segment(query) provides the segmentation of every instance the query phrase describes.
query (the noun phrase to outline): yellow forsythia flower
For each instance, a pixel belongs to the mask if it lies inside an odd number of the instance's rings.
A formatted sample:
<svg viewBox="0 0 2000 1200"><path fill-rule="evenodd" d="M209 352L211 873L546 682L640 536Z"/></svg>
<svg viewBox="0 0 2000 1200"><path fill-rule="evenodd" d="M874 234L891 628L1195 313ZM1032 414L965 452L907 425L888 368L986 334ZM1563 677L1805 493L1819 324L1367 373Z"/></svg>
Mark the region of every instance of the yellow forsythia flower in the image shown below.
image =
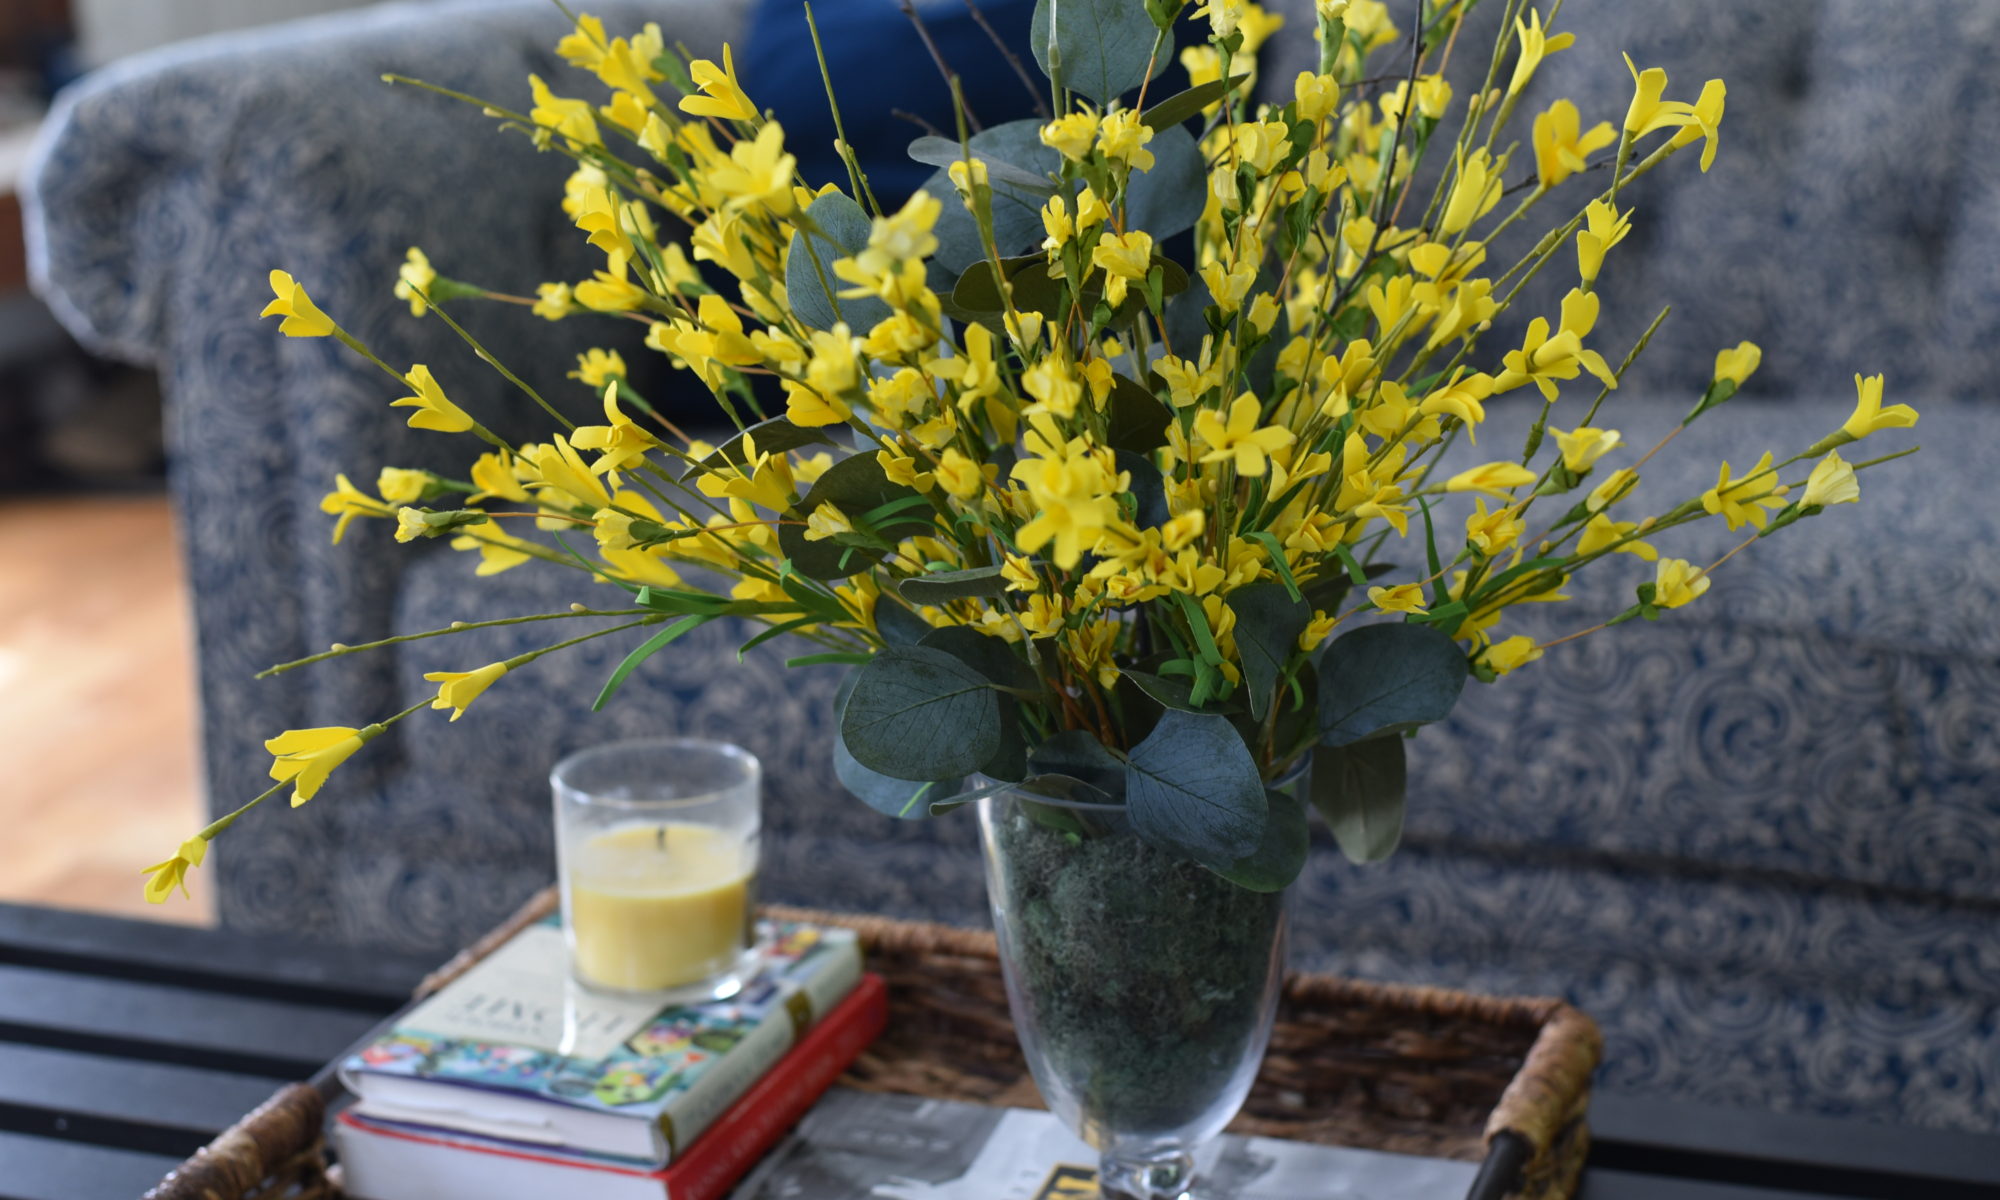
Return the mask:
<svg viewBox="0 0 2000 1200"><path fill-rule="evenodd" d="M1080 162L1086 160L1097 137L1097 122L1088 112L1075 112L1058 118L1041 127L1039 137L1043 144L1055 149L1066 158Z"/></svg>
<svg viewBox="0 0 2000 1200"><path fill-rule="evenodd" d="M1722 79L1710 79L1705 85L1698 99L1689 111L1689 119L1671 141L1674 146L1687 145L1698 139L1706 139L1699 167L1705 173L1710 169L1719 145L1719 126L1725 108L1726 86Z"/></svg>
<svg viewBox="0 0 2000 1200"><path fill-rule="evenodd" d="M1853 467L1844 461L1837 451L1829 451L1809 475L1800 503L1807 507L1826 507L1834 504L1858 502L1860 491Z"/></svg>
<svg viewBox="0 0 2000 1200"><path fill-rule="evenodd" d="M1428 611L1421 586L1415 583L1407 583L1388 587L1372 587L1368 589L1368 599L1380 610L1422 615Z"/></svg>
<svg viewBox="0 0 2000 1200"><path fill-rule="evenodd" d="M260 318L275 315L284 316L278 331L287 337L329 337L336 328L335 323L319 309L292 276L280 270L272 270L268 276L275 298L260 312Z"/></svg>
<svg viewBox="0 0 2000 1200"><path fill-rule="evenodd" d="M1198 460L1204 463L1233 461L1240 476L1259 476L1265 474L1268 455L1292 444L1295 436L1290 429L1280 426L1257 427L1261 416L1261 402L1247 391L1232 404L1226 421L1215 410L1203 409L1196 413L1193 424L1195 434L1212 449Z"/></svg>
<svg viewBox="0 0 2000 1200"><path fill-rule="evenodd" d="M465 709L490 686L509 670L507 662L493 662L469 672L432 672L424 675L424 680L440 683L439 693L430 706L434 710L452 709L450 720L454 722L464 715Z"/></svg>
<svg viewBox="0 0 2000 1200"><path fill-rule="evenodd" d="M336 489L323 497L319 505L322 512L338 516L332 536L332 544L339 544L350 522L357 516L386 517L390 515L390 507L361 492L343 473L335 476Z"/></svg>
<svg viewBox="0 0 2000 1200"><path fill-rule="evenodd" d="M1312 618L1297 640L1297 648L1304 653L1309 653L1316 649L1339 623L1338 615L1315 611Z"/></svg>
<svg viewBox="0 0 2000 1200"><path fill-rule="evenodd" d="M986 486L987 479L979 463L953 448L946 448L940 456L935 474L936 482L942 485L949 494L960 500L969 500Z"/></svg>
<svg viewBox="0 0 2000 1200"><path fill-rule="evenodd" d="M1855 378L1858 395L1857 406L1841 428L1850 440L1858 440L1885 429L1911 427L1918 422L1918 413L1910 405L1898 404L1886 409L1882 407L1884 377L1880 374L1864 378L1857 374Z"/></svg>
<svg viewBox="0 0 2000 1200"><path fill-rule="evenodd" d="M1475 512L1466 518L1467 542L1483 556L1490 558L1502 553L1520 537L1525 524L1510 505L1488 512L1485 499L1476 500Z"/></svg>
<svg viewBox="0 0 2000 1200"><path fill-rule="evenodd" d="M397 525L395 540L399 543L408 543L420 537L433 536L435 531L424 519L425 514L422 510L404 505L396 511Z"/></svg>
<svg viewBox="0 0 2000 1200"><path fill-rule="evenodd" d="M1641 540L1623 541L1639 529L1639 522L1614 522L1608 514L1598 512L1586 525L1577 545L1578 555L1590 555L1615 545L1615 553L1628 553L1650 562L1658 559L1656 548Z"/></svg>
<svg viewBox="0 0 2000 1200"><path fill-rule="evenodd" d="M1727 380L1741 386L1758 368L1761 363L1761 348L1754 343L1746 340L1739 343L1735 348L1718 351L1715 362L1713 377L1716 382Z"/></svg>
<svg viewBox="0 0 2000 1200"><path fill-rule="evenodd" d="M1130 282L1144 279L1150 267L1153 250L1152 236L1142 231L1135 230L1120 234L1105 234L1092 251L1092 262L1106 273L1105 301L1115 308L1124 302Z"/></svg>
<svg viewBox="0 0 2000 1200"><path fill-rule="evenodd" d="M1667 558L1657 562L1654 601L1655 606L1662 608L1676 608L1684 605L1704 594L1710 587L1710 580L1705 571L1699 570L1686 560Z"/></svg>
<svg viewBox="0 0 2000 1200"><path fill-rule="evenodd" d="M157 904L164 902L177 886L183 895L191 898L185 883L186 873L203 862L208 843L203 837L197 836L183 841L174 857L146 868L142 872L150 876L144 888L146 902Z"/></svg>
<svg viewBox="0 0 2000 1200"><path fill-rule="evenodd" d="M537 299L530 310L536 315L550 321L560 320L574 311L577 306L570 285L563 283L540 283L537 288Z"/></svg>
<svg viewBox="0 0 2000 1200"><path fill-rule="evenodd" d="M1624 121L1624 129L1629 136L1636 139L1648 133L1667 128L1677 129L1685 125L1691 112L1691 107L1683 102L1669 102L1662 99L1668 80L1666 71L1656 66L1641 72L1626 53L1625 61L1635 81L1635 92Z"/></svg>
<svg viewBox="0 0 2000 1200"><path fill-rule="evenodd" d="M424 252L419 247L409 247L406 260L401 266L394 290L395 297L408 301L412 317L422 317L428 309L426 298L438 276Z"/></svg>
<svg viewBox="0 0 2000 1200"><path fill-rule="evenodd" d="M1544 652L1530 636L1516 635L1487 648L1481 658L1482 662L1500 676L1508 674L1522 666L1541 658Z"/></svg>
<svg viewBox="0 0 2000 1200"><path fill-rule="evenodd" d="M618 351L593 348L579 355L577 369L567 373L566 377L578 380L595 389L603 389L611 379L627 377L627 366Z"/></svg>
<svg viewBox="0 0 2000 1200"><path fill-rule="evenodd" d="M582 145L597 146L602 144L591 105L586 101L555 96L539 76L531 74L529 80L534 104L530 111L530 119L542 131L537 134L544 144L551 133L560 134Z"/></svg>
<svg viewBox="0 0 2000 1200"><path fill-rule="evenodd" d="M1543 29L1538 11L1531 7L1528 13L1528 20L1525 24L1517 16L1515 25L1520 47L1514 71L1507 88L1509 95L1518 93L1530 80L1545 57L1569 47L1574 41L1574 35L1567 32L1550 36Z"/></svg>
<svg viewBox="0 0 2000 1200"><path fill-rule="evenodd" d="M1502 164L1496 163L1483 148L1468 155L1460 153L1457 164L1457 177L1440 220L1440 232L1454 235L1464 230L1498 204L1504 187L1501 177Z"/></svg>
<svg viewBox="0 0 2000 1200"><path fill-rule="evenodd" d="M1581 132L1579 113L1574 103L1567 99L1559 99L1533 121L1532 140L1541 188L1552 188L1572 175L1585 169L1589 153L1613 144L1617 136L1608 122L1600 122L1587 132Z"/></svg>
<svg viewBox="0 0 2000 1200"><path fill-rule="evenodd" d="M1620 443L1622 436L1619 431L1580 426L1569 433L1556 428L1550 431L1560 447L1564 464L1567 469L1579 475L1591 469L1600 458Z"/></svg>
<svg viewBox="0 0 2000 1200"><path fill-rule="evenodd" d="M425 471L384 466L378 474L377 489L382 498L389 503L401 505L412 504L422 499L430 484L431 474Z"/></svg>
<svg viewBox="0 0 2000 1200"><path fill-rule="evenodd" d="M1152 128L1142 123L1138 112L1128 109L1105 115L1097 131L1098 146L1108 160L1124 164L1137 171L1149 171L1154 164L1155 158L1152 152L1144 148L1154 135Z"/></svg>
<svg viewBox="0 0 2000 1200"><path fill-rule="evenodd" d="M1339 83L1334 77L1309 71L1300 71L1294 82L1295 110L1300 119L1317 122L1332 113L1338 101Z"/></svg>
<svg viewBox="0 0 2000 1200"><path fill-rule="evenodd" d="M1631 209L1621 214L1614 206L1604 201L1595 201L1586 207L1586 227L1577 233L1577 249L1580 275L1586 286L1594 282L1600 272L1605 252L1627 236L1630 231Z"/></svg>
<svg viewBox="0 0 2000 1200"><path fill-rule="evenodd" d="M450 433L465 432L473 427L474 423L467 413L449 401L425 364L414 364L405 379L416 394L390 402L392 407L404 407L415 409L408 421L408 427Z"/></svg>
<svg viewBox="0 0 2000 1200"><path fill-rule="evenodd" d="M853 525L847 515L836 505L830 501L824 501L808 516L804 538L809 541L818 541L830 538L837 534L854 532Z"/></svg>
<svg viewBox="0 0 2000 1200"><path fill-rule="evenodd" d="M1764 529L1769 519L1769 510L1784 507L1786 488L1779 484L1777 475L1772 469L1773 455L1766 451L1748 475L1732 484L1731 468L1727 460L1721 464L1718 483L1701 497L1704 509L1710 514L1723 516L1728 528L1733 531L1747 523L1760 530Z"/></svg>
<svg viewBox="0 0 2000 1200"><path fill-rule="evenodd" d="M287 731L264 743L266 751L275 756L269 777L279 782L290 781L296 783L291 806L296 807L313 798L332 771L356 752L381 729L379 725L362 729L343 727L322 727Z"/></svg>
<svg viewBox="0 0 2000 1200"><path fill-rule="evenodd" d="M684 96L679 102L680 110L693 115L715 117L727 120L751 121L757 118L758 111L736 79L730 47L725 43L723 51L723 65L719 68L711 60L694 60L689 67L690 77L703 94L696 96Z"/></svg>
<svg viewBox="0 0 2000 1200"><path fill-rule="evenodd" d="M1510 489L1534 482L1537 477L1536 473L1517 464L1506 462L1493 462L1462 471L1445 482L1445 491L1454 493L1470 491L1483 492L1497 496Z"/></svg>

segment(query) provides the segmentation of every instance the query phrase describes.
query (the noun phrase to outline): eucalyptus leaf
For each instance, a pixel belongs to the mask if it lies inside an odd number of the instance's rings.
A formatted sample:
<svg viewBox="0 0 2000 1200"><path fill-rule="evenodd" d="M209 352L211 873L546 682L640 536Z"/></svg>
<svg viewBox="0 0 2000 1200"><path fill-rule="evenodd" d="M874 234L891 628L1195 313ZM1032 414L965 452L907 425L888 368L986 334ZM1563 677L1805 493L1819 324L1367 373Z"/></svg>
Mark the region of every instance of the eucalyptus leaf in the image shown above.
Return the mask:
<svg viewBox="0 0 2000 1200"><path fill-rule="evenodd" d="M1145 110L1141 119L1144 124L1156 130L1178 125L1199 115L1206 106L1221 99L1249 80L1251 76L1246 73L1226 80L1218 78L1190 88L1159 102Z"/></svg>
<svg viewBox="0 0 2000 1200"><path fill-rule="evenodd" d="M1263 838L1256 850L1226 867L1214 868L1220 875L1249 890L1268 893L1281 891L1298 878L1307 860L1310 842L1305 802L1290 791L1268 788L1265 793L1268 810Z"/></svg>
<svg viewBox="0 0 2000 1200"><path fill-rule="evenodd" d="M1117 450L1148 454L1165 444L1167 430L1173 419L1172 411L1147 387L1123 375L1113 375L1112 389L1107 402L1107 429L1105 444Z"/></svg>
<svg viewBox="0 0 2000 1200"><path fill-rule="evenodd" d="M989 184L1004 184L1025 191L1037 191L1044 195L1054 194L1055 184L1049 179L975 148L970 151L973 158L986 164ZM909 157L918 162L948 170L954 164L964 161L965 149L970 148L970 141L964 148L956 141L938 136L926 135L911 142L907 150Z"/></svg>
<svg viewBox="0 0 2000 1200"><path fill-rule="evenodd" d="M889 600L878 599L874 612L877 631L889 645L917 645L935 629L919 615Z"/></svg>
<svg viewBox="0 0 2000 1200"><path fill-rule="evenodd" d="M1135 501L1135 524L1142 528L1155 528L1166 524L1172 517L1166 497L1164 477L1149 456L1127 450L1116 450L1113 456L1118 471L1128 474L1128 492Z"/></svg>
<svg viewBox="0 0 2000 1200"><path fill-rule="evenodd" d="M940 169L922 187L941 201L941 211L932 231L940 245L931 262L945 282L932 284L934 290L949 292L954 281L969 267L987 257L978 226L951 183L946 170ZM1040 214L1048 190L1019 187L991 177L989 166L990 198L994 238L1002 258L1021 256L1038 246L1045 236ZM1040 141L1041 122L1030 118L990 127L972 135L966 144L983 158L1007 163L1032 176L1043 177L1060 172L1061 155Z"/></svg>
<svg viewBox="0 0 2000 1200"><path fill-rule="evenodd" d="M834 261L866 249L873 222L853 199L836 192L817 197L805 212L827 236L811 235L809 253L805 233L794 231L786 264L786 295L789 309L803 322L819 330L830 330L837 321L845 321L851 331L864 332L889 315L888 306L875 297L839 298L833 294L843 286L833 273Z"/></svg>
<svg viewBox="0 0 2000 1200"><path fill-rule="evenodd" d="M759 454L786 452L809 445L836 445L823 428L798 426L783 416L756 423L728 439L693 466L681 478L686 479L700 473L701 468L718 469L725 463L741 467L747 462L744 445L746 437L750 438Z"/></svg>
<svg viewBox="0 0 2000 1200"><path fill-rule="evenodd" d="M1210 867L1227 868L1259 849L1269 817L1262 780L1245 744L1224 717L1168 710L1148 737L1132 750L1126 766L1126 801L1134 827L1149 842L1175 850Z"/></svg>
<svg viewBox="0 0 2000 1200"><path fill-rule="evenodd" d="M1203 712L1202 706L1193 703L1191 697L1191 684L1181 679L1167 677L1127 668L1121 671L1122 676L1129 679L1144 693L1167 708L1187 712Z"/></svg>
<svg viewBox="0 0 2000 1200"><path fill-rule="evenodd" d="M1000 720L999 750L980 768L980 773L997 780L1012 782L1023 780L1028 775L1027 746L1020 729L1019 706L1013 699L1003 696L996 696Z"/></svg>
<svg viewBox="0 0 2000 1200"><path fill-rule="evenodd" d="M1297 643L1312 618L1312 609L1301 599L1294 599L1283 585L1276 583L1256 583L1227 594L1224 599L1236 616L1235 637L1244 673L1244 684L1251 715L1260 721L1267 713L1282 674L1298 648Z"/></svg>
<svg viewBox="0 0 2000 1200"><path fill-rule="evenodd" d="M1378 862L1393 853L1400 840L1404 820L1406 781L1405 738L1392 734L1338 747L1320 746L1313 751L1311 774L1312 801L1328 824L1345 856L1358 863Z"/></svg>
<svg viewBox="0 0 2000 1200"><path fill-rule="evenodd" d="M903 580L898 586L899 595L915 604L935 605L966 598L999 596L1004 589L1003 568L997 565L959 570L933 572L926 575Z"/></svg>
<svg viewBox="0 0 2000 1200"><path fill-rule="evenodd" d="M1146 147L1156 157L1153 167L1144 172L1133 172L1128 183L1127 227L1143 229L1153 236L1156 245L1194 226L1206 202L1207 165L1194 137L1178 124L1157 131Z"/></svg>
<svg viewBox="0 0 2000 1200"><path fill-rule="evenodd" d="M1079 780L1104 797L1106 802L1116 802L1123 798L1125 763L1099 742L1094 735L1082 730L1067 730L1057 732L1029 751L1030 768L1037 775Z"/></svg>
<svg viewBox="0 0 2000 1200"><path fill-rule="evenodd" d="M1320 666L1320 721L1323 745L1337 747L1384 734L1404 732L1448 717L1461 692L1469 672L1465 652L1451 637L1427 625L1403 623L1368 625L1337 638L1326 650Z"/></svg>
<svg viewBox="0 0 2000 1200"><path fill-rule="evenodd" d="M903 820L920 819L933 815L932 801L941 795L949 795L961 789L961 781L957 779L942 781L907 781L880 774L861 764L848 750L843 740L836 733L833 748L835 774L847 790L874 810L890 817Z"/></svg>
<svg viewBox="0 0 2000 1200"><path fill-rule="evenodd" d="M1002 724L997 695L983 676L942 650L920 646L884 648L860 671L840 721L841 739L859 763L873 771L899 779L932 780L973 773L991 761L1001 748Z"/></svg>
<svg viewBox="0 0 2000 1200"><path fill-rule="evenodd" d="M1141 0L1038 0L1031 19L1030 42L1034 57L1045 75L1060 85L1104 105L1161 73L1174 55L1170 37L1156 58L1152 54L1157 31Z"/></svg>
<svg viewBox="0 0 2000 1200"><path fill-rule="evenodd" d="M889 480L873 453L860 453L835 463L816 481L801 502L778 527L778 545L800 574L819 580L841 579L871 567L887 553L880 548L846 545L835 539L808 540L803 524L821 503L831 502L852 520L886 505L920 495L913 490ZM890 542L933 530L929 507L904 509L875 530Z"/></svg>
<svg viewBox="0 0 2000 1200"><path fill-rule="evenodd" d="M1041 691L1041 684L1033 669L1013 652L1009 644L1002 639L989 636L969 626L936 627L921 638L919 645L940 650L960 660L995 685L1025 692Z"/></svg>

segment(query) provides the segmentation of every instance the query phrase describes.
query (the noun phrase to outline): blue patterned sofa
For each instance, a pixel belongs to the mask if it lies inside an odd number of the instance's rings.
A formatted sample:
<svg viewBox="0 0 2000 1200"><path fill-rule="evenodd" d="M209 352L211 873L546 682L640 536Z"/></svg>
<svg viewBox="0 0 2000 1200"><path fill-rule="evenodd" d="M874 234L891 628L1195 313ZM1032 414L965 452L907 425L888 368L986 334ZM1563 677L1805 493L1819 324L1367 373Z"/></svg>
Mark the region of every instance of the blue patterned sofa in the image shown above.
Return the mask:
<svg viewBox="0 0 2000 1200"><path fill-rule="evenodd" d="M1672 169L1644 183L1638 230L1614 256L1612 294L1670 299L1678 310L1614 411L1629 440L1649 445L1701 386L1716 348L1753 336L1767 352L1750 390L1648 473L1649 495L1706 487L1714 460L1809 440L1843 419L1855 369L1886 370L1893 393L1924 408L1919 463L1863 477L1866 499L1732 561L1703 601L1660 622L1569 645L1497 687L1473 690L1452 723L1418 740L1406 848L1388 865L1355 869L1321 844L1300 890L1297 958L1316 967L1485 989L1566 993L1606 1026L1608 1087L1695 1099L1965 1128L2000 1129L2000 513L1988 488L2000 459L2000 157L2000 95L1983 63L2000 11L1977 0L1750 5L1703 0L1670 6L1575 2L1564 13L1584 44L1548 61L1537 94L1575 94L1588 114L1617 117L1630 87L1618 50L1671 69L1677 93L1699 85L1698 60L1731 83L1722 155L1710 176ZM195 590L207 780L218 812L264 786L260 739L284 727L361 722L423 692L422 672L480 663L534 644L533 632L490 631L259 682L255 670L342 641L569 603L573 576L524 568L475 584L467 558L362 523L336 548L316 504L336 470L369 479L380 464L449 467L455 445L388 420L382 380L329 342L284 340L256 320L269 267L283 264L392 361L431 363L464 405L503 429L533 422L436 320L411 321L387 288L406 245L423 244L442 270L517 291L583 271L582 241L549 202L564 169L464 108L373 82L392 69L507 100L552 70L557 20L543 0L391 7L179 47L91 76L63 98L33 174L34 266L44 297L87 344L163 371L176 496ZM439 949L486 926L550 875L545 769L561 752L616 737L671 730L746 741L769 766L768 884L778 898L967 922L984 920L971 820L887 823L841 794L825 763L831 669L786 673L769 651L738 667L730 631L711 627L653 661L600 716L582 710L617 649L546 660L481 701L459 728L412 720L356 761L309 807L245 820L211 861L226 924L356 942ZM610 336L598 326L480 310L475 327L540 385L581 410L590 398L560 378L569 354ZM737 34L734 7L703 0L594 3L613 26L653 19L700 53ZM1618 610L1636 577L1589 580L1538 632L1567 632ZM1602 344L1621 348L1653 313L1612 307ZM1720 544L1695 536L1675 552L1697 559Z"/></svg>

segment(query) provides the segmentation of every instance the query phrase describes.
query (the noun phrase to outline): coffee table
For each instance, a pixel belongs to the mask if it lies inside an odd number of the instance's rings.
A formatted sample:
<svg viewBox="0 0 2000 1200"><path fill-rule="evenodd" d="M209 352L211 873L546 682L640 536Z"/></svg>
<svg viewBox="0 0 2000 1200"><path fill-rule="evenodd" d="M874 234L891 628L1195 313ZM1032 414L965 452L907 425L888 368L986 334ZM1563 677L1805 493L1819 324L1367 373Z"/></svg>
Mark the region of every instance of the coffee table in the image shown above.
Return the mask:
<svg viewBox="0 0 2000 1200"><path fill-rule="evenodd" d="M405 1002L413 985L437 964L426 959L23 906L0 905L0 1200L92 1200L135 1197L284 1082L306 1078ZM1584 1200L1830 1200L1837 1196L1943 1200L2000 1195L2000 1138L1725 1109L1599 1092L1591 1109L1593 1146L1580 1195Z"/></svg>

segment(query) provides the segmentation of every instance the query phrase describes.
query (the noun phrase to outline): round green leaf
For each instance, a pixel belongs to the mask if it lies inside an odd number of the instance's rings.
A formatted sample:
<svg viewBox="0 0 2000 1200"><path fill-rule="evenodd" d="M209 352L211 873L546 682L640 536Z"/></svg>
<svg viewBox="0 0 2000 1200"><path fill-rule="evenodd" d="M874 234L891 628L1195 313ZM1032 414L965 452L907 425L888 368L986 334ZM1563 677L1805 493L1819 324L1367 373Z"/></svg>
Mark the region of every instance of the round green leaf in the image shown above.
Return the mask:
<svg viewBox="0 0 2000 1200"><path fill-rule="evenodd" d="M1033 669L1015 653L1009 644L1002 639L989 636L972 627L959 625L934 628L920 638L919 645L940 650L951 655L972 668L994 684L1019 691L1040 691L1041 684Z"/></svg>
<svg viewBox="0 0 2000 1200"><path fill-rule="evenodd" d="M817 197L806 209L807 214L833 242L818 234L811 235L811 253L802 232L793 233L786 266L786 295L791 310L805 323L819 330L830 330L837 321L845 321L851 331L862 334L889 315L888 305L872 297L840 298L833 294L844 286L833 274L834 261L865 249L873 222L853 199L836 192Z"/></svg>
<svg viewBox="0 0 2000 1200"><path fill-rule="evenodd" d="M1226 718L1168 709L1150 735L1132 750L1126 766L1126 801L1134 827L1147 841L1172 849L1213 868L1226 868L1254 853L1263 841L1269 810L1258 769L1241 739Z"/></svg>
<svg viewBox="0 0 2000 1200"><path fill-rule="evenodd" d="M962 776L980 770L1002 750L1002 727L997 695L983 676L942 650L919 646L885 648L860 670L841 719L841 738L860 765L893 778L920 781Z"/></svg>
<svg viewBox="0 0 2000 1200"><path fill-rule="evenodd" d="M1030 42L1036 61L1048 78L1103 105L1161 73L1175 53L1169 36L1156 59L1151 56L1157 31L1141 0L1038 0L1031 19ZM1059 65L1051 66L1051 35Z"/></svg>
<svg viewBox="0 0 2000 1200"><path fill-rule="evenodd" d="M831 502L856 523L879 507L919 496L915 491L889 480L873 453L860 453L835 463L816 481L799 504L778 527L778 545L801 575L822 580L844 578L879 563L887 551L876 547L851 545L835 539L808 540L803 523L821 503ZM901 509L874 529L890 542L933 530L929 506L915 505Z"/></svg>
<svg viewBox="0 0 2000 1200"><path fill-rule="evenodd" d="M1254 852L1225 867L1215 868L1217 873L1247 889L1260 892L1278 892L1290 885L1303 870L1309 851L1310 837L1304 801L1285 790L1267 789L1268 817L1262 841Z"/></svg>
<svg viewBox="0 0 2000 1200"><path fill-rule="evenodd" d="M1367 625L1338 638L1327 648L1320 669L1320 722L1323 745L1339 747L1383 734L1404 732L1445 718L1454 707L1469 673L1465 652L1451 637L1427 625L1404 623Z"/></svg>
<svg viewBox="0 0 2000 1200"><path fill-rule="evenodd" d="M1405 739L1400 735L1389 735L1339 747L1317 747L1313 753L1311 783L1313 803L1327 822L1344 854L1355 863L1369 863L1387 858L1399 844L1404 818L1406 783Z"/></svg>
<svg viewBox="0 0 2000 1200"><path fill-rule="evenodd" d="M1297 642L1311 620L1312 612L1303 600L1294 600L1286 588L1277 583L1256 583L1229 593L1223 598L1236 616L1235 637L1244 672L1244 683L1251 715L1260 721L1268 711L1284 669L1298 651Z"/></svg>

